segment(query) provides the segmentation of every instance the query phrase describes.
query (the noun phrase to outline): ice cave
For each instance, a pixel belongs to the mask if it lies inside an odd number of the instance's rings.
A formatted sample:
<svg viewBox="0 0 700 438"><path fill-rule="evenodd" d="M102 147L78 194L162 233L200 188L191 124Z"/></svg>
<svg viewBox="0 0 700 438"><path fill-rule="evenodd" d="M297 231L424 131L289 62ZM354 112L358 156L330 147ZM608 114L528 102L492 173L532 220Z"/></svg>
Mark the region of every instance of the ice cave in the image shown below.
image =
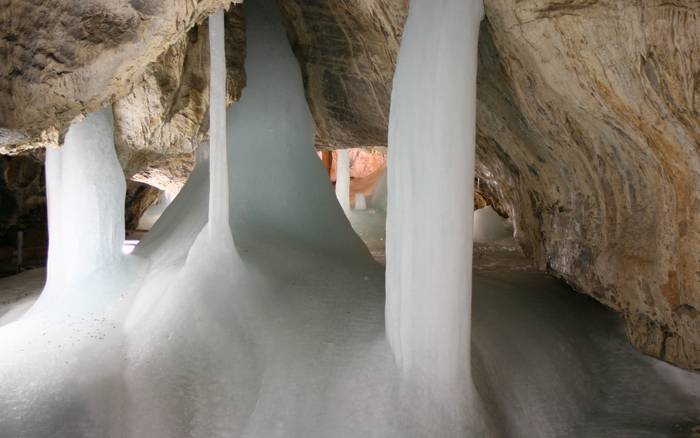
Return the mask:
<svg viewBox="0 0 700 438"><path fill-rule="evenodd" d="M700 4L696 0L602 1L556 0L370 0L356 1L271 0L5 0L0 11L0 438L458 437L537 438L700 437L700 101Z"/></svg>

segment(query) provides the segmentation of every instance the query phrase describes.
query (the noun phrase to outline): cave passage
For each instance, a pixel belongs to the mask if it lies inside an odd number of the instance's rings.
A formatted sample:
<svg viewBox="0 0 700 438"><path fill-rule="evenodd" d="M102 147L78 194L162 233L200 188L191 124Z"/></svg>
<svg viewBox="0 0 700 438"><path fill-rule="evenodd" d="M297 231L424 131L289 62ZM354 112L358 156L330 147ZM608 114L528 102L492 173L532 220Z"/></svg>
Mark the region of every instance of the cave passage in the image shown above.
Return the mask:
<svg viewBox="0 0 700 438"><path fill-rule="evenodd" d="M224 12L210 16L210 140L198 147L196 165L185 185L129 255L124 254L124 181L114 149L113 113L108 107L72 124L62 148L47 152L50 241L46 283L40 295L41 273L37 270L0 280L0 287L15 291L12 304L0 304L0 438L69 437L455 437L687 437L700 422L700 376L641 355L628 344L616 314L528 266L504 220L489 208L473 212L477 40L482 12L481 1L412 0L393 89L387 171L375 174L366 210L352 201L348 151L338 154L335 193L327 169L314 151L315 126L304 93L304 84L275 0L245 1L247 84L239 100L226 110Z"/></svg>

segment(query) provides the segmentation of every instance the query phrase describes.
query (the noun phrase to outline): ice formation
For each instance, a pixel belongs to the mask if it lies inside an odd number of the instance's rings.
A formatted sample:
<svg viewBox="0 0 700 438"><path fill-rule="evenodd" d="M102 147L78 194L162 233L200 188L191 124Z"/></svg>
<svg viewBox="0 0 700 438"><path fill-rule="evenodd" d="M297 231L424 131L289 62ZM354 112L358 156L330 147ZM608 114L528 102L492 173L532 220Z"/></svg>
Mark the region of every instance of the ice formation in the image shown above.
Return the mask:
<svg viewBox="0 0 700 438"><path fill-rule="evenodd" d="M386 295L386 331L398 364L406 378L419 383L434 400L425 400L426 404L436 403L451 407L450 415L455 423L466 419L465 413L472 409L469 366L471 293L471 267L475 125L477 49L479 26L483 13L482 0L415 1L411 2L393 84L388 141L388 189Z"/></svg>
<svg viewBox="0 0 700 438"><path fill-rule="evenodd" d="M383 271L353 231L328 184L325 170L313 152L314 126L306 104L300 70L287 41L274 0L246 1L248 83L239 102L226 111L226 149L222 148L222 56L220 14L211 20L212 80L211 143L200 146L195 170L184 187L129 257L121 255L124 187L113 149L110 110L102 110L71 126L65 146L47 157L52 246L49 279L40 300L23 318L12 312L0 329L0 438L72 437L251 437L462 437L467 436L562 437L640 436L640 429L656 437L696 422L700 379L632 352L614 318L583 298L562 292L560 284L537 277L512 278L478 276L474 321L472 366L469 370L469 289L470 177L457 174L469 171L473 140L473 66L479 5L466 1L413 1L392 105L392 142L401 141L390 162L390 223L393 240L387 320L392 346L385 337ZM374 214L349 215L372 219L368 233L379 233ZM471 410L475 393L472 378L484 410ZM428 100L427 83L434 87L440 99ZM409 174L416 162L424 174ZM431 117L421 118L423 109L431 109Z"/></svg>
<svg viewBox="0 0 700 438"><path fill-rule="evenodd" d="M365 210L367 207L366 203L366 199L363 193L356 193L354 201L354 209L359 210Z"/></svg>
<svg viewBox="0 0 700 438"><path fill-rule="evenodd" d="M126 187L114 146L111 107L91 114L83 120L73 124L66 135L63 147L59 149L48 149L46 153L46 169L49 234L48 279L44 292L36 308L54 308L77 303L96 303L119 291L97 288L93 291L83 291L79 284L113 270L124 262L122 247L124 239L124 200ZM83 146L90 143L89 149Z"/></svg>
<svg viewBox="0 0 700 438"><path fill-rule="evenodd" d="M337 156L336 179L335 192L339 202L343 210L347 215L350 211L350 164L348 150L342 149L338 151Z"/></svg>
<svg viewBox="0 0 700 438"><path fill-rule="evenodd" d="M222 10L209 17L210 74L209 143L210 183L209 202L209 215L208 230L211 243L225 241L230 248L232 248L232 240L229 222L229 183L226 114L226 71L224 43L224 11Z"/></svg>

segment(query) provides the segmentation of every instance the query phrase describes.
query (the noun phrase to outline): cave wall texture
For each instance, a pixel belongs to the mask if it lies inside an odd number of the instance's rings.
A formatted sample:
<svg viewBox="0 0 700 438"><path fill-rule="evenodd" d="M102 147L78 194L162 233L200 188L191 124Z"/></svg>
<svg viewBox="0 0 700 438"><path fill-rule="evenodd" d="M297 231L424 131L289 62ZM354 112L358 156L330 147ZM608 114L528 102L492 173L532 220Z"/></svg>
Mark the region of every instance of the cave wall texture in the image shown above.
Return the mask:
<svg viewBox="0 0 700 438"><path fill-rule="evenodd" d="M357 1L343 0L331 2L299 0L279 0L292 48L299 59L310 109L317 125L316 141L318 148L346 148L368 146L386 146L388 118L392 79L400 42L400 38L408 7L408 0L369 0Z"/></svg>
<svg viewBox="0 0 700 438"><path fill-rule="evenodd" d="M155 60L163 51L216 9L229 4L229 0L109 0L57 1L35 0L0 0L0 58L4 61L0 64L0 145L4 152L16 151L23 144L33 145L38 140L48 139L56 141L69 122L82 113L95 110L129 92L133 83L142 77L146 66Z"/></svg>
<svg viewBox="0 0 700 438"><path fill-rule="evenodd" d="M480 196L513 218L518 240L536 265L622 313L630 340L640 351L689 369L700 371L700 262L699 184L700 160L697 149L700 132L700 3L692 0L647 0L643 2L604 0L485 0L486 16L480 38L478 90L477 150ZM59 142L67 123L79 114L113 102L118 153L127 177L165 189L182 183L191 170L194 149L206 136L208 50L204 17L227 0L171 1L156 0L61 2L34 0L0 0L0 54L10 61L0 66L0 146L5 154ZM385 145L392 77L408 0L315 1L307 0L279 0L288 34L303 73L309 104L317 125L317 147L329 148ZM235 6L227 14L227 61L229 69L229 101L235 100L245 83L243 19Z"/></svg>
<svg viewBox="0 0 700 438"><path fill-rule="evenodd" d="M693 1L534 1L486 0L487 22L481 44L479 88L479 173L515 220L517 237L536 265L566 280L572 286L622 313L629 339L639 350L689 369L700 371L700 238L699 207L700 67L700 3Z"/></svg>

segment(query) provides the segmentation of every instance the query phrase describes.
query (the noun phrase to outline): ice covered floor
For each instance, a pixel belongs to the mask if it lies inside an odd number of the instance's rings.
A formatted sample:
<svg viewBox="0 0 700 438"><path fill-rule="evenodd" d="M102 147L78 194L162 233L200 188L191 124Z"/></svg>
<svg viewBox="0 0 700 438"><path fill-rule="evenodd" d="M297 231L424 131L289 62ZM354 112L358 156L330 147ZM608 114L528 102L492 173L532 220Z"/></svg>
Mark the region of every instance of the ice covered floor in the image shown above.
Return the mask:
<svg viewBox="0 0 700 438"><path fill-rule="evenodd" d="M626 343L617 316L548 277L500 262L500 248L487 252L492 261L476 272L472 330L472 375L453 372L439 390L418 384L398 366L386 336L384 266L376 262L352 230L328 185L326 173L313 150L314 126L304 98L303 82L273 0L246 2L248 84L239 101L226 112L228 167L220 144L212 140L210 167L204 146L198 149L198 163L188 182L130 256L122 255L124 186L113 146L113 130L109 108L72 125L63 148L47 154L49 213L63 220L52 221L48 284L35 305L24 316L0 327L0 438L244 438L580 437L686 437L700 421L700 378L640 355ZM412 254L427 262L412 267L423 270L454 265L446 274L463 277L470 267L445 251L427 252L443 246L420 234L425 244ZM383 216L366 214L359 230L380 251ZM429 309L443 282L437 268L420 293ZM416 233L448 229L440 238L467 237L471 215L454 228L415 228ZM471 396L471 379L477 389L474 410L446 402ZM423 331L423 346L450 344L449 338ZM416 325L445 316L428 311L403 321ZM469 363L423 357L443 369ZM419 212L431 227L439 208ZM464 305L469 284L454 296ZM452 334L465 342L467 329ZM224 107L211 112L221 121ZM99 187L88 194L80 188Z"/></svg>
<svg viewBox="0 0 700 438"><path fill-rule="evenodd" d="M0 278L0 326L7 324L22 316L28 310L38 297L44 285L46 274L46 270L42 268L29 270L9 277Z"/></svg>
<svg viewBox="0 0 700 438"><path fill-rule="evenodd" d="M639 354L626 342L618 316L586 296L577 294L558 281L513 263L513 251L500 244L488 248L489 265L475 270L472 357L474 380L485 407L497 428L490 431L493 437L689 437L693 427L700 425L700 377ZM248 352L251 368L258 371L244 374L243 390L255 380L255 408L247 416L247 430L235 436L322 437L327 430L344 431L334 436L373 436L372 428L379 432L398 418L389 405L381 411L382 404L392 402L394 364L383 334L383 267L376 262L335 258L277 245L245 245L241 252L248 264L268 279L263 290L267 325L254 336L256 348ZM121 368L113 364L99 375L85 378L81 391L73 392L60 385L44 395L57 424L66 424L83 417L91 399L103 400L105 388L112 388L111 404L124 403L124 384L110 383L109 371ZM16 296L16 308L24 308L29 291L35 291L41 280L42 271L32 271L1 280L3 303ZM109 334L98 331L86 334L81 351L100 351L100 344L110 345ZM184 374L168 389L175 398L180 391L203 391L207 388L188 388ZM116 411L100 414L115 422L127 420ZM0 438L43 435L8 435L0 428ZM9 302L2 307L5 315L13 313ZM110 359L128 362L129 358L118 354ZM36 411L36 420L46 419L46 412ZM207 359L201 356L201 366L206 367ZM54 342L66 342L54 335Z"/></svg>
<svg viewBox="0 0 700 438"><path fill-rule="evenodd" d="M502 428L493 436L520 437L678 437L700 436L700 377L643 355L633 349L625 337L619 316L587 296L575 293L565 283L534 270L511 237L487 243L476 243L474 247L474 304L472 320L472 365L475 384L489 413ZM373 254L383 254L382 214L380 210L353 211L349 217L354 229L365 241Z"/></svg>
<svg viewBox="0 0 700 438"><path fill-rule="evenodd" d="M475 252L472 364L475 383L490 413L502 427L503 436L603 437L687 437L700 432L700 377L643 355L633 349L625 337L619 316L590 298L575 292L558 280L527 268L512 247L502 243L495 245L481 245Z"/></svg>

